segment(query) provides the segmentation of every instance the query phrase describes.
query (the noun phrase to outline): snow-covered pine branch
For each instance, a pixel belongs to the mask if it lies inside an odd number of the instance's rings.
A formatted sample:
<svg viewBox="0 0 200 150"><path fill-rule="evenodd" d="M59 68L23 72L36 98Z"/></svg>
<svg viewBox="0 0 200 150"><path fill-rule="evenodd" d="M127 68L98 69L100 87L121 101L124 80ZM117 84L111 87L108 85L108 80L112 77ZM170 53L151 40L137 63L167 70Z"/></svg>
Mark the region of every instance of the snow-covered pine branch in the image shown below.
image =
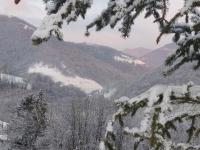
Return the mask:
<svg viewBox="0 0 200 150"><path fill-rule="evenodd" d="M87 26L87 30L86 35L89 34L88 30L96 25L96 31L100 30L109 24L113 29L119 21L123 20L120 30L125 38L128 36L131 30L131 28L135 20L145 9L146 13L145 17L154 16L155 20L163 26L160 18L164 18L166 14L167 10L167 6L168 0L130 0L126 1L120 0L110 0L108 3L108 7L104 10L100 16L95 19L92 23ZM46 5L47 15L44 19L41 24L35 32L32 37L32 39L35 44L39 44L42 42L47 40L53 35L57 36L58 39L62 39L62 33L60 30L64 21L67 21L68 24L72 21L76 21L79 16L85 17L87 10L91 7L93 0L43 0Z"/></svg>
<svg viewBox="0 0 200 150"><path fill-rule="evenodd" d="M126 0L128 1L122 0L110 0L107 7L102 13L100 16L95 19L92 23L87 26L87 30L88 30L93 27L96 27L97 32L98 31L107 26L109 26L113 29L115 27L117 23L122 22L121 24L122 24L119 30L122 33L123 37L128 37L131 30L132 26L139 15L143 12L145 12L145 18L152 16L154 17L156 22L158 22L162 27L163 25L163 20L165 17L168 7L168 0Z"/></svg>
<svg viewBox="0 0 200 150"><path fill-rule="evenodd" d="M139 149L140 144L148 143L149 149L156 150L173 150L179 148L182 150L187 150L191 148L198 150L200 149L200 144L191 141L198 136L200 132L197 121L198 123L200 116L200 86L196 86L191 83L181 86L167 86L163 85L155 86L146 92L136 97L131 99L124 97L118 100L116 100L116 104L119 108L117 112L113 115L113 119L108 123L106 130L105 139L100 145L100 149L103 150L107 149L112 150L118 149L116 148L115 141L117 134L115 130L117 125L120 125L123 129L124 133L133 137L134 145L134 150ZM185 130L187 135L184 142L178 143L183 139L173 139L174 133L178 131L180 126L183 125L181 122L188 125L189 128ZM138 128L135 124L131 128L130 125L125 125L124 121L127 117L132 116L138 116L136 115L144 116L140 123ZM140 109L144 114L138 113ZM182 134L179 138L183 138Z"/></svg>
<svg viewBox="0 0 200 150"><path fill-rule="evenodd" d="M161 31L161 33L159 37L158 38L158 43L163 34L174 34L173 41L177 44L178 48L175 53L168 57L166 61L166 65L170 67L166 72L168 74L178 69L184 64L189 62L193 62L194 64L194 69L198 69L200 66L200 55L199 51L200 45L200 32L199 34L200 28L200 13L199 9L200 5L200 1L198 0L188 0L184 1L184 6L165 26Z"/></svg>
<svg viewBox="0 0 200 150"><path fill-rule="evenodd" d="M44 19L41 24L37 29L32 36L32 40L34 44L39 44L43 42L43 41L47 41L52 35L55 35L58 39L62 40L63 38L62 32L60 31L65 20L68 24L73 21L76 21L79 16L80 16L83 18L84 18L87 10L91 6L92 0L44 0L44 1L46 5L46 9L48 14Z"/></svg>

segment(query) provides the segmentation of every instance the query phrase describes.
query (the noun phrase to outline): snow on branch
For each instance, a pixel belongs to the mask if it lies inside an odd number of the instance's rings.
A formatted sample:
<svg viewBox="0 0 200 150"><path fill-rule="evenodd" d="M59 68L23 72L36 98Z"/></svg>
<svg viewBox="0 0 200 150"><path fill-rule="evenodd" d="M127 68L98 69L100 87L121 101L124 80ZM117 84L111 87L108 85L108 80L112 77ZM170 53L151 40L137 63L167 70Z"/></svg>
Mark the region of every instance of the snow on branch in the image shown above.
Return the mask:
<svg viewBox="0 0 200 150"><path fill-rule="evenodd" d="M126 1L122 0L110 0L108 3L108 7L103 11L101 15L90 24L87 26L87 30L95 25L98 31L99 30L110 24L111 27L115 27L119 20L123 20L122 26L120 30L125 38L130 33L131 27L134 23L134 21L140 14L142 12L146 9L146 17L154 16L158 23L162 21L158 21L161 17L160 13L164 17L167 12L162 9L167 9L167 5L166 0L130 0ZM56 35L58 39L62 39L62 33L60 30L64 21L67 21L68 24L72 21L77 21L77 19L80 15L84 18L88 8L90 8L92 4L92 0L43 0L45 3L48 16L44 18L43 22L41 24L35 32L32 37L33 43L38 44L49 39L52 35ZM87 31L86 35L90 33Z"/></svg>
<svg viewBox="0 0 200 150"><path fill-rule="evenodd" d="M124 97L120 99L115 101L117 106L119 107L118 111L113 115L113 119L109 122L106 130L105 139L100 145L100 150L107 150L105 149L113 150L117 149L115 144L115 140L117 135L115 129L118 124L122 127L125 134L133 136L134 144L134 149L136 150L143 142L148 143L148 146L153 150L174 150L178 148L182 150L196 149L196 150L200 149L200 145L197 143L195 144L191 142L195 137L198 137L200 130L197 125L197 122L200 116L200 86L196 86L191 83L186 84L188 85L178 86L169 86L161 85L155 86L146 92L136 97L131 99ZM181 139L172 140L173 134L178 131L180 126L182 125L181 122L188 124L189 129L186 129L187 136L186 138L187 140L183 143L177 142ZM125 125L124 120L129 116L136 116L139 110L142 110L144 114L139 126L140 127L131 126ZM182 135L178 137L182 138Z"/></svg>
<svg viewBox="0 0 200 150"><path fill-rule="evenodd" d="M62 5L60 3L60 7L56 7L58 6L56 2L52 0L48 0L50 1L46 1L46 9L49 15L46 16L39 27L37 29L32 36L32 40L34 44L39 44L43 42L43 41L47 41L52 35L55 35L58 39L62 40L63 38L62 32L60 31L65 20L68 24L69 23L73 21L76 21L79 16L83 17L84 19L87 9L91 7L92 0L69 0L65 1Z"/></svg>
<svg viewBox="0 0 200 150"><path fill-rule="evenodd" d="M199 9L200 5L200 1L198 0L184 0L184 5L180 11L178 11L174 17L166 23L166 25L161 29L161 33L156 41L159 42L161 38L164 34L174 34L173 41L177 44L178 48L175 53L168 57L166 61L166 65L170 67L164 73L169 74L178 69L183 65L186 63L193 62L194 64L194 69L198 69L200 66L200 55L199 50L200 46L199 44L200 38L200 33L199 35L200 29L200 13Z"/></svg>
<svg viewBox="0 0 200 150"><path fill-rule="evenodd" d="M132 26L139 15L143 12L145 12L145 18L152 16L155 18L155 22L158 22L161 26L162 24L162 17L165 17L167 8L167 1L169 0L130 0L126 1L120 0L110 0L106 9L102 12L100 16L98 17L91 23L87 26L87 30L88 30L93 27L96 27L97 32L98 31L107 26L110 25L111 29L115 27L117 23L122 21L122 26L118 30L122 33L123 37L128 37L131 30Z"/></svg>

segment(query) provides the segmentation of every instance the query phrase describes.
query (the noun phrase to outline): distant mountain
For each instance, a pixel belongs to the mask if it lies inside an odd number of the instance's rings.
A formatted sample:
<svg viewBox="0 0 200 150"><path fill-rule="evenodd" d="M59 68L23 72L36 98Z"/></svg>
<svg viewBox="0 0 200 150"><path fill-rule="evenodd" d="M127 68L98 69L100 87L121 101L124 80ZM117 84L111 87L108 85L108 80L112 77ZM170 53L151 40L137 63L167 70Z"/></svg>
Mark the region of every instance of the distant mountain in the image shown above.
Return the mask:
<svg viewBox="0 0 200 150"><path fill-rule="evenodd" d="M57 39L52 39L46 43L39 46L33 46L30 39L35 27L29 24L24 21L14 17L0 16L0 70L4 67L5 73L9 72L13 74L24 78L30 80L32 83L32 76L37 74L48 77L54 82L59 84L62 86L66 86L71 85L81 89L87 93L89 93L96 90L100 90L112 84L121 80L126 80L133 79L133 75L136 78L148 70L144 64L140 61L135 58L114 49L108 47L97 45L90 45L83 43L78 44L70 42L57 41Z"/></svg>
<svg viewBox="0 0 200 150"><path fill-rule="evenodd" d="M124 51L123 52L131 56L133 56L137 58L139 58L151 52L152 50L146 48L140 47L132 49L127 49Z"/></svg>
<svg viewBox="0 0 200 150"><path fill-rule="evenodd" d="M164 62L167 57L168 56L176 50L176 45L174 44L168 44L162 47L152 51L153 52L148 53L140 58L138 58L147 64L147 65L155 68L160 66L164 64Z"/></svg>
<svg viewBox="0 0 200 150"><path fill-rule="evenodd" d="M119 97L124 96L131 97L129 98L136 96L141 93L144 92L153 86L158 85L156 84L173 85L179 85L186 84L191 81L195 84L198 85L200 84L200 70L194 71L191 64L186 64L176 71L171 75L166 77L163 76L163 72L165 69L165 67L163 66L159 67L150 73L148 73L142 76L136 81L129 81L120 85L120 87L117 94L118 96Z"/></svg>

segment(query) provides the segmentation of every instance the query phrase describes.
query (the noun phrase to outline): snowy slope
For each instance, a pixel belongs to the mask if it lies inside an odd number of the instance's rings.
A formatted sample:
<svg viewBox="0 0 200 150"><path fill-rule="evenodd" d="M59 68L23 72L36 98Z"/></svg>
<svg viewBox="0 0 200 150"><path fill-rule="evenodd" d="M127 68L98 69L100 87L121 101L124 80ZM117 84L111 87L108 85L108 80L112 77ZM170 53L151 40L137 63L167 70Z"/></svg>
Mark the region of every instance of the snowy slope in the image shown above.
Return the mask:
<svg viewBox="0 0 200 150"><path fill-rule="evenodd" d="M1 85L4 84L2 85L7 84L5 85L15 86L26 89L31 89L31 86L27 81L20 77L7 74L4 74L0 73L0 83Z"/></svg>
<svg viewBox="0 0 200 150"><path fill-rule="evenodd" d="M88 79L84 78L82 78L76 75L74 76L67 76L62 73L59 69L51 67L40 62L41 63L38 63L29 68L28 73L32 74L34 73L38 73L43 75L46 76L50 77L53 81L57 83L58 81L61 85L62 86L66 86L71 85L79 88L83 91L87 93L90 93L94 91L100 91L104 88L102 86L93 80Z"/></svg>
<svg viewBox="0 0 200 150"><path fill-rule="evenodd" d="M114 60L118 61L119 62L131 64L138 65L145 65L145 62L142 61L138 59L136 59L127 55L126 55L122 54L124 55L114 56Z"/></svg>
<svg viewBox="0 0 200 150"><path fill-rule="evenodd" d="M169 55L173 53L176 49L176 45L174 44L166 44L168 45L164 45L164 46L152 51L141 57L139 59L147 64L148 66L153 67L158 67L164 64L164 62Z"/></svg>
<svg viewBox="0 0 200 150"><path fill-rule="evenodd" d="M166 77L163 76L163 71L165 70L165 66L160 66L162 67L157 68L151 72L146 74L141 75L141 77L134 81L135 80L131 80L127 82L120 84L123 86L119 86L118 91L118 93L117 91L119 97L123 96L132 97L137 95L147 90L153 86L157 84L171 85L172 84L178 85L186 83L191 81L195 83L196 84L200 84L200 70L196 70L195 72L192 68L194 67L190 64L186 64L188 65L183 66L178 70L171 75Z"/></svg>
<svg viewBox="0 0 200 150"><path fill-rule="evenodd" d="M0 16L0 33L1 37L0 44L0 66L8 66L8 70L19 76L30 80L31 84L32 76L27 72L30 68L39 62L42 62L46 65L55 68L61 72L65 76L69 77L73 76L77 76L78 82L82 84L84 80L88 86L88 80L93 81L92 84L93 86L95 81L95 88L105 87L109 86L114 83L123 80L133 80L133 76L136 80L140 75L145 73L148 69L143 65L137 65L143 63L139 61L130 60L134 63L128 63L123 61L116 61L113 57L120 58L125 54L110 47L98 45L90 45L83 43L62 42L55 39L52 39L46 43L39 46L33 46L31 42L30 37L32 35L34 27L27 23L15 17L11 18L4 16ZM125 61L128 59L125 57Z"/></svg>

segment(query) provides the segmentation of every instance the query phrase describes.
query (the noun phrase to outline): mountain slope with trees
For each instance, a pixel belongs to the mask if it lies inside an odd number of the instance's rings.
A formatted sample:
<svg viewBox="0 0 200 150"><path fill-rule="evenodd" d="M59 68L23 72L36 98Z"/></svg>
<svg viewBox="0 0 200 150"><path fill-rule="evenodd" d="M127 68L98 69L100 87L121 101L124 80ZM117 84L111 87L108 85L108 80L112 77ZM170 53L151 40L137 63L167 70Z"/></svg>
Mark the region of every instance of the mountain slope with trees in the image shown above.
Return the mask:
<svg viewBox="0 0 200 150"><path fill-rule="evenodd" d="M165 68L163 65L157 68L151 72L143 75L136 81L126 81L119 83L120 84L115 86L118 87L119 85L119 90L117 90L116 95L118 98L122 96L132 97L136 96L141 93L144 92L153 86L158 84L169 85L181 85L187 83L191 81L196 84L200 84L200 78L199 80L200 72L199 70L195 71L196 72L191 71L192 65L193 64L187 64L172 74L172 75L164 77L163 72Z"/></svg>
<svg viewBox="0 0 200 150"><path fill-rule="evenodd" d="M129 146L134 142L134 149L140 148L140 143L144 146L148 145L147 149L158 150L172 150L183 149L183 150L194 149L199 150L199 142L195 143L196 142L191 143L194 137L199 135L199 127L197 123L199 122L199 86L195 86L191 83L183 86L160 85L152 87L151 89L144 93L131 99L127 98L123 98L117 101L116 104L120 109L113 115L112 120L108 122L105 135L105 139L101 141L100 148L102 150L114 150L123 146L124 142L123 143L124 132L134 137L134 139L125 146ZM159 28L160 34L157 39L157 44L165 34L173 35L173 41L177 47L174 53L169 56L165 61L165 65L169 67L165 73L165 75L169 75L175 71L180 69L183 65L191 63L194 69L198 69L200 66L199 52L200 14L199 10L200 4L200 0L182 0L183 4L182 8L178 10L172 18L168 19L169 0L128 0L126 1L110 0L107 7L103 11L95 20L86 27L86 36L90 35L89 30L94 27L99 31L108 26L113 28L120 24L119 30L122 34L123 37L128 37L137 18L144 12L146 18L153 17L153 23L157 23ZM45 41L49 40L52 36L56 36L61 41L63 37L61 30L65 20L68 23L77 21L79 17L85 18L86 13L89 8L92 7L92 0L44 0L48 14L32 36L32 40L34 44L40 44ZM143 109L144 116L141 121L140 127L133 126L130 128L131 124L124 124L124 118L134 117L136 113ZM71 149L77 148L76 144L81 148L86 149L92 145L87 143L88 139L83 137L88 137L87 134L81 134L78 139L79 143L73 144L78 140L73 140ZM177 123L183 123L183 126L187 126L186 132L181 132L178 134L180 130L179 126L177 127ZM124 58L128 57L126 56L120 57L116 56L117 60L121 62L133 62ZM83 115L78 116L81 118L78 122L82 125L83 119L88 121L84 111ZM76 127L76 123L72 122L72 130ZM188 135L186 140L182 138L184 133ZM120 134L114 131L120 127ZM15 0L16 4L21 0ZM77 136L72 132L73 137ZM197 107L197 110L192 109ZM115 123L118 126L114 127Z"/></svg>
<svg viewBox="0 0 200 150"><path fill-rule="evenodd" d="M32 42L28 40L35 29L35 27L21 20L14 17L10 18L6 16L0 16L0 21L2 22L0 25L0 32L1 36L0 45L0 68L2 68L8 72L27 78L29 77L28 70L35 65L42 64L52 69L53 68L59 70L63 75L71 77L76 76L87 79L95 81L103 87L105 87L114 82L118 82L120 80L132 78L133 73L136 78L140 74L146 72L147 68L141 65L135 65L134 61L135 58L127 55L114 49L108 47L96 45L89 45L84 43L80 44L67 42L61 42L54 39L50 41L39 46L32 46ZM124 57L125 56L132 61L121 61L114 59Z"/></svg>
<svg viewBox="0 0 200 150"><path fill-rule="evenodd" d="M173 44L167 44L159 48L154 50L139 58L141 60L146 63L149 67L154 67L154 68L158 67L162 65L164 65L165 61L165 59L173 53L177 47L176 45L172 43Z"/></svg>
<svg viewBox="0 0 200 150"><path fill-rule="evenodd" d="M127 49L123 51L123 52L127 54L135 57L140 58L149 53L153 50L141 47L137 47L139 48L129 49Z"/></svg>

